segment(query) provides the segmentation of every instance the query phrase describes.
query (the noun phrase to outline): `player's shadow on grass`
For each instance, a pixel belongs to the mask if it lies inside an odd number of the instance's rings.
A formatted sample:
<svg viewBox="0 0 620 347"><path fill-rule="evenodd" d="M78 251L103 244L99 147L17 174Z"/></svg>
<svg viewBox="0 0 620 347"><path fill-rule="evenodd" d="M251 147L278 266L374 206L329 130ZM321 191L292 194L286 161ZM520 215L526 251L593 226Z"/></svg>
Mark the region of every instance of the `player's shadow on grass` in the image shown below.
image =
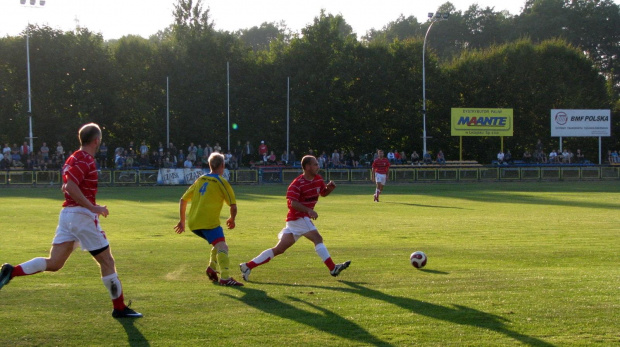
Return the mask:
<svg viewBox="0 0 620 347"><path fill-rule="evenodd" d="M362 344L369 344L377 346L391 346L391 344L374 336L357 324L342 317L332 311L295 297L288 296L286 297L300 305L295 306L270 297L265 291L261 290L244 287L234 287L244 294L241 298L225 293L221 294L239 301L266 313L303 324L326 333L353 341ZM305 310L296 306L307 305L311 310Z"/></svg>
<svg viewBox="0 0 620 347"><path fill-rule="evenodd" d="M409 298L394 296L375 290L369 288L357 283L346 281L338 281L350 287L350 288L318 286L309 286L309 287L326 289L359 295L365 297L390 303L417 314L440 320L462 325L467 325L490 330L503 334L524 344L532 346L554 346L542 340L513 331L507 328L505 324L509 320L500 316L488 313L464 306L458 305L453 305L455 308L443 306Z"/></svg>
<svg viewBox="0 0 620 347"><path fill-rule="evenodd" d="M388 204L395 204L408 206L419 207L435 208L446 209L459 209L463 210L466 208L451 206L444 206L428 205L412 203L398 202L385 201L381 203Z"/></svg>
<svg viewBox="0 0 620 347"><path fill-rule="evenodd" d="M134 324L136 319L126 318L122 319L116 319L123 327L127 335L127 339L129 346L136 347L140 346L141 347L145 347L150 346L150 343L140 331Z"/></svg>

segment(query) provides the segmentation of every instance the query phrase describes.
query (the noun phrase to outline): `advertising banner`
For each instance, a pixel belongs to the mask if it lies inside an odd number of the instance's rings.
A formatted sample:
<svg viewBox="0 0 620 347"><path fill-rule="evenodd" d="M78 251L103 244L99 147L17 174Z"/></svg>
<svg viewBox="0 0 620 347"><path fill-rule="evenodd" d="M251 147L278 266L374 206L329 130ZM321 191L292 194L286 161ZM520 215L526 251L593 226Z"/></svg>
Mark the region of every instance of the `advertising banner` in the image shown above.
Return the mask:
<svg viewBox="0 0 620 347"><path fill-rule="evenodd" d="M513 109L483 108L451 108L451 136L513 136Z"/></svg>
<svg viewBox="0 0 620 347"><path fill-rule="evenodd" d="M566 110L562 109L551 109L551 137L607 137L611 135L611 121L610 110L600 109L591 110L579 109Z"/></svg>
<svg viewBox="0 0 620 347"><path fill-rule="evenodd" d="M163 169L159 169L157 183L163 185L189 185L193 183L196 179L202 175L211 172L207 167L207 169L197 168L165 168ZM228 180L230 174L228 169L225 169L222 177Z"/></svg>

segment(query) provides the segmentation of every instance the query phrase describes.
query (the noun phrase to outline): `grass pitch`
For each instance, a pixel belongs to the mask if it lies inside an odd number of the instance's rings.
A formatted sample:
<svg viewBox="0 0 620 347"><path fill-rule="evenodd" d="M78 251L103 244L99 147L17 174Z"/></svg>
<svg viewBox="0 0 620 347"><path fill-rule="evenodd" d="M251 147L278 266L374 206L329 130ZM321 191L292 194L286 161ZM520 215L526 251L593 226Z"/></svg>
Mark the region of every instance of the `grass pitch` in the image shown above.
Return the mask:
<svg viewBox="0 0 620 347"><path fill-rule="evenodd" d="M211 284L204 275L209 246L190 232L178 236L172 229L178 219L178 200L186 187L153 187L101 188L97 201L109 207L110 217L101 220L112 246L125 296L145 318L134 320L116 320L111 317L111 301L99 278L98 267L87 252L75 251L62 271L17 278L0 291L0 345L105 345L110 346L225 345L347 346L356 345L476 346L517 345L541 346L620 345L620 260L620 184L616 181L602 182L527 182L388 185L378 204L372 202L372 185L340 185L331 196L319 200L317 226L334 261L352 260L352 266L336 278L331 277L309 241L302 239L285 254L254 270L245 288L229 288ZM15 264L47 254L55 230L62 197L58 188L0 188L0 261ZM285 185L235 186L239 210L236 230L226 231L233 276L240 280L237 264L248 260L275 244L286 214ZM430 257L426 268L417 271L409 263L409 255L418 249Z"/></svg>

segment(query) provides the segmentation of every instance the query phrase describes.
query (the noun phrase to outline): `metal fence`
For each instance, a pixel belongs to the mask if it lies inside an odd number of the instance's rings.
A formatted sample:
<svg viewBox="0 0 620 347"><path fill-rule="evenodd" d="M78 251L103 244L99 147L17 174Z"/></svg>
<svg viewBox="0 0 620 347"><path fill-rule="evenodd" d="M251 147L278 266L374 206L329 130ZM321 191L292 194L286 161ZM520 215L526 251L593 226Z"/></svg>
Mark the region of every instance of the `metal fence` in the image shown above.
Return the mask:
<svg viewBox="0 0 620 347"><path fill-rule="evenodd" d="M394 168L389 171L389 179L395 183L459 182L498 181L577 181L600 180L620 180L620 166L560 166L477 167L428 167ZM303 172L298 168L274 168L244 169L230 171L229 182L237 184L287 184ZM60 171L31 171L16 170L12 171L0 171L0 186L41 186L60 185L62 181ZM99 175L99 182L101 186L158 185L158 170L100 170ZM371 183L371 170L366 168L354 168L352 169L326 169L319 172L325 179L341 183Z"/></svg>

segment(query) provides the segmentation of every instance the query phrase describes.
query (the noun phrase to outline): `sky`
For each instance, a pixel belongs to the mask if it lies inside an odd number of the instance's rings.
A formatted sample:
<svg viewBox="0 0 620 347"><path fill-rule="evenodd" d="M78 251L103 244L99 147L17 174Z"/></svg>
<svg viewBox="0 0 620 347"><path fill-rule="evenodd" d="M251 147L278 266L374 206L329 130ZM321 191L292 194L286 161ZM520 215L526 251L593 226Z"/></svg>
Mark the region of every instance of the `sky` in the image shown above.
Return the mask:
<svg viewBox="0 0 620 347"><path fill-rule="evenodd" d="M406 17L413 15L421 22L426 20L429 12L433 12L448 0L382 0L203 0L203 8L210 8L210 14L216 30L234 31L259 26L265 22L285 22L288 28L297 33L312 22L322 9L334 15L341 14L347 22L361 38L370 29L381 29L388 23L397 19L401 14ZM26 0L27 5L21 5L20 0L0 0L0 37L19 35L29 23L42 24L65 31L73 30L78 25L96 33L101 33L105 40L116 39L128 35L137 35L147 38L170 25L173 21L172 10L176 0L47 0L42 7L37 0L35 6L29 6L30 0ZM493 7L495 11L507 10L512 14L519 14L526 0L450 0L457 10L464 12L473 4L478 4L481 8Z"/></svg>

